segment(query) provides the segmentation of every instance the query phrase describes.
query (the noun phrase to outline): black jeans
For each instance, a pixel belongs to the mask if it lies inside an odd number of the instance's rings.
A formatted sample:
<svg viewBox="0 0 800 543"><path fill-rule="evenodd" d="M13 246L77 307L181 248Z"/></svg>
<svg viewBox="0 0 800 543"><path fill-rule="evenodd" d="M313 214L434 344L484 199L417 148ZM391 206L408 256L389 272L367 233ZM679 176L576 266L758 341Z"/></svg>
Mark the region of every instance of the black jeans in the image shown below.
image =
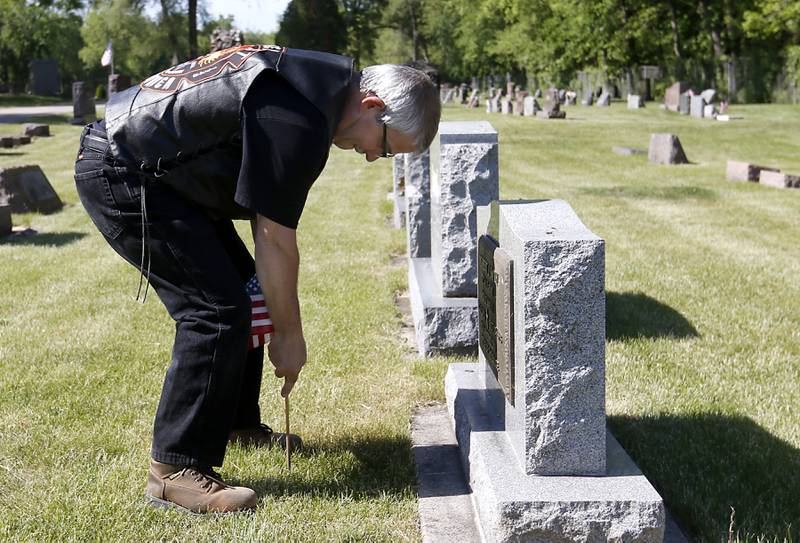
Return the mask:
<svg viewBox="0 0 800 543"><path fill-rule="evenodd" d="M163 463L209 467L222 465L230 430L258 425L261 421L258 403L263 363L264 347L248 351L251 311L245 284L256 272L253 260L230 220L214 221L155 178L142 176L115 161L107 151L104 124L100 121L84 128L75 168L76 187L82 203L94 223L114 250L139 270L142 257L142 197L144 193L148 226L147 243L150 259L150 283L176 323L175 341L154 423L152 458ZM132 294L137 284L131 284Z"/></svg>

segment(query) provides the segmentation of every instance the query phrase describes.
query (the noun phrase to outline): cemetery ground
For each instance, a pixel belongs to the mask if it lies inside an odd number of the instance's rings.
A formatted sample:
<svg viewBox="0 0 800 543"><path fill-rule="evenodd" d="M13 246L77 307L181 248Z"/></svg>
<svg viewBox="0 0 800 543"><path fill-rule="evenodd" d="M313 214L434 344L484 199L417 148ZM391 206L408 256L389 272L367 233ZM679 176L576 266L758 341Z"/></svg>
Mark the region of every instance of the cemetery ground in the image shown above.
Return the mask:
<svg viewBox="0 0 800 543"><path fill-rule="evenodd" d="M247 515L197 517L150 509L143 498L152 421L171 348L173 325L152 291L146 305L134 303L139 273L116 256L102 240L79 205L71 176L80 128L51 117L52 137L0 152L0 167L38 162L67 206L60 213L14 215L14 224L29 226L39 233L0 240L0 539L40 541L183 540L399 541L420 539L408 420L416 406L443 401L443 379L449 359L419 360L402 341L394 296L406 288L406 268L395 265L404 250L404 233L388 226L391 162L369 165L356 153L332 150L328 168L312 190L299 232L302 257L300 289L310 359L292 396L292 427L307 440L288 474L281 452L230 447L222 473L230 481L255 487L261 499L257 512ZM687 533L703 541L797 540L800 533L800 282L800 192L725 180L725 160L742 160L800 173L800 106L734 106L731 113L745 118L727 123L694 119L657 109L629 110L617 102L610 108L569 107L564 121L505 116L454 106L445 107L444 120L490 120L500 138L500 192L502 198L561 198L569 202L588 228L606 240L607 342L607 409L612 430L665 500L667 506ZM610 151L614 145L647 148L651 132L677 133L692 165L652 166L645 156L619 156ZM278 430L283 416L278 383L266 368L262 394L263 420ZM22 125L0 125L0 133L19 133Z"/></svg>

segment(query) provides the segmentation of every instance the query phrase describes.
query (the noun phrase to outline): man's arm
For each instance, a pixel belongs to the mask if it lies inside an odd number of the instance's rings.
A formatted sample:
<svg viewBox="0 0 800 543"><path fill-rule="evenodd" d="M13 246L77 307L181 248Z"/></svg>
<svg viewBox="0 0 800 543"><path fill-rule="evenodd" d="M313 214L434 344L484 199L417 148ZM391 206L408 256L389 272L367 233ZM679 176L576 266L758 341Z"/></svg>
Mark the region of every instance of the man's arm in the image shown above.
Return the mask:
<svg viewBox="0 0 800 543"><path fill-rule="evenodd" d="M296 232L257 213L257 218L253 221L256 273L266 299L274 329L268 348L269 359L275 368L275 377L286 379L281 391L282 396L288 396L293 387L306 360L306 346L303 334L297 291L297 280L299 264L299 253L296 241Z"/></svg>

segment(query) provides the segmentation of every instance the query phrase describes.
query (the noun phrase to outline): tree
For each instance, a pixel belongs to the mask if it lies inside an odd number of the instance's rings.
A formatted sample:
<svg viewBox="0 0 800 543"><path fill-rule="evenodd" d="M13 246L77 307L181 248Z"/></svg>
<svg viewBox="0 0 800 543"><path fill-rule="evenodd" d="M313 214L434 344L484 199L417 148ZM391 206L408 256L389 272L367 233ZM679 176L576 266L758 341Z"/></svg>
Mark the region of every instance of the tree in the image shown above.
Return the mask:
<svg viewBox="0 0 800 543"><path fill-rule="evenodd" d="M345 24L334 0L292 0L284 11L276 37L278 44L289 47L325 51L335 53L343 52L347 46L347 37L345 33Z"/></svg>

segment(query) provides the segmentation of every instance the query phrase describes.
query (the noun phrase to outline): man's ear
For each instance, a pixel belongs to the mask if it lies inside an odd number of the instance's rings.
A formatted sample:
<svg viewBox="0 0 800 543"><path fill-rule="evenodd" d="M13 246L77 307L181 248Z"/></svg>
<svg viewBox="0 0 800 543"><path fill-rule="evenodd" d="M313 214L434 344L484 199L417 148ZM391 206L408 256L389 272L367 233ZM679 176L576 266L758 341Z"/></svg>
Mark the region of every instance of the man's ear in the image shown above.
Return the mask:
<svg viewBox="0 0 800 543"><path fill-rule="evenodd" d="M381 110L385 109L385 104L383 100L375 95L371 94L362 98L360 104L360 108L362 111L374 108Z"/></svg>

